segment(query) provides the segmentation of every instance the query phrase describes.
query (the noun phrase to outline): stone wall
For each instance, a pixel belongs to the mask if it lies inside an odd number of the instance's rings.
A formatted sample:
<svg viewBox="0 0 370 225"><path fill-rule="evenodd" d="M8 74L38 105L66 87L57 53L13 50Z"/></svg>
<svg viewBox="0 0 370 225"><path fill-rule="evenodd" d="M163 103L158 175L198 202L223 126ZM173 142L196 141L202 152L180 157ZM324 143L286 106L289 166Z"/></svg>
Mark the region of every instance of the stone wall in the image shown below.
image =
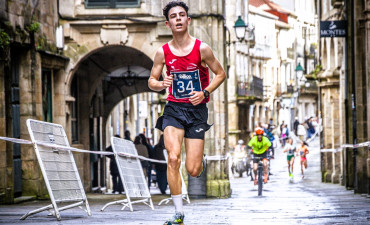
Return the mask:
<svg viewBox="0 0 370 225"><path fill-rule="evenodd" d="M322 58L321 63L323 70L318 74L321 99L320 113L321 112L323 123L322 141L321 145L323 149L335 149L339 147L343 144L342 132L345 128L345 121L342 119L340 111L344 109L344 98L343 89L340 88L341 80L344 75L345 65L343 64L344 60L344 39L338 38L321 38L321 54ZM322 168L322 182L343 183L344 162L342 153L327 152L321 154ZM337 12L340 8L334 8L326 12L323 12L321 20L325 20ZM342 19L340 15L335 18L338 20ZM324 4L328 4L324 0Z"/></svg>
<svg viewBox="0 0 370 225"><path fill-rule="evenodd" d="M370 136L369 121L370 84L369 82L370 42L369 34L370 32L369 11L363 8L370 9L370 1L354 0L354 21L352 21L352 2L347 0L346 3L346 11L348 22L347 56L344 56L344 40L321 40L324 72L319 75L321 79L321 93L322 101L321 105L324 124L324 129L323 148L336 148L345 143L359 143L369 141ZM370 157L368 147L364 148L359 148L355 150L351 148L343 149L342 153L322 153L322 167L323 181L345 184L347 188L352 189L357 193L370 193ZM345 1L336 1L334 9L330 12L324 13L321 19L324 20L330 15L334 15L335 11L343 7ZM328 87L332 86L336 79L328 78L328 74L337 74L341 77L339 82L341 86L335 89ZM347 59L347 71L345 70L346 60ZM351 41L354 36L354 42Z"/></svg>
<svg viewBox="0 0 370 225"><path fill-rule="evenodd" d="M356 90L354 90L356 99L356 117L357 143L365 142L370 140L369 130L368 129L370 121L368 118L369 117L369 113L368 109L370 100L369 71L370 64L364 62L369 62L370 54L369 49L370 43L369 39L370 27L370 11L364 11L364 8L370 9L370 0L365 1L355 0L355 35L355 47L354 45L355 53L355 68L354 68L356 76L355 81L350 81L355 83ZM370 193L369 164L370 159L369 150L366 146L365 148L359 148L357 154L357 163L356 167L357 171L357 182L354 186L356 193ZM352 23L348 25L352 28Z"/></svg>
<svg viewBox="0 0 370 225"><path fill-rule="evenodd" d="M26 125L26 120L31 118L34 119L42 120L42 96L41 91L43 62L41 52L47 52L57 53L55 31L58 24L58 18L56 1L43 0L35 1L9 0L0 2L0 16L1 18L0 27L10 38L10 45L5 46L3 49L5 53L1 55L0 66L0 135L12 137L11 108L10 104L5 105L5 96L10 93L3 89L4 79L10 79L12 72L11 63L13 59L9 57L11 52L15 50L19 68L20 106L20 138L25 139L30 139ZM47 193L33 147L26 145L21 145L22 175L22 196L35 196L41 198L47 197ZM14 201L14 190L13 149L12 144L0 142L0 152L3 156L0 160L0 202L5 202L10 203ZM58 122L62 122L65 115L61 106L61 112L55 111L54 115ZM60 89L56 84L56 94L54 98L59 104L64 104L64 100L60 100ZM64 77L57 82L64 83ZM59 108L53 106L54 110ZM44 57L46 60L49 56Z"/></svg>
<svg viewBox="0 0 370 225"><path fill-rule="evenodd" d="M7 202L6 198L7 199L9 200L11 198L10 193L7 192L8 184L7 186L8 181L7 170L7 161L6 142L2 141L0 141L0 155L3 157L0 157L0 195L1 203ZM0 62L0 136L6 136L6 130L5 99L5 85L4 68L4 64Z"/></svg>

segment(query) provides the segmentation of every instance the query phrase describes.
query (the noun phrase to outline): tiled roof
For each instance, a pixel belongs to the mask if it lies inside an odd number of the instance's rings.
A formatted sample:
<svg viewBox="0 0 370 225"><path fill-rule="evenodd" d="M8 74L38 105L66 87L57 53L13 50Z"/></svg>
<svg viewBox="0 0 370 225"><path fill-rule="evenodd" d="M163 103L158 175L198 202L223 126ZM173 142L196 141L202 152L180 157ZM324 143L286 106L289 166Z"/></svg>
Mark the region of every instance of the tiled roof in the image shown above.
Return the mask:
<svg viewBox="0 0 370 225"><path fill-rule="evenodd" d="M266 4L265 1L266 0L250 0L249 3L249 4L254 6L258 8L259 7L262 5Z"/></svg>
<svg viewBox="0 0 370 225"><path fill-rule="evenodd" d="M255 6L255 7L266 11L269 10L274 10L282 13L291 14L295 14L289 10L288 10L277 4L272 2L269 0L250 0L249 3L250 5Z"/></svg>

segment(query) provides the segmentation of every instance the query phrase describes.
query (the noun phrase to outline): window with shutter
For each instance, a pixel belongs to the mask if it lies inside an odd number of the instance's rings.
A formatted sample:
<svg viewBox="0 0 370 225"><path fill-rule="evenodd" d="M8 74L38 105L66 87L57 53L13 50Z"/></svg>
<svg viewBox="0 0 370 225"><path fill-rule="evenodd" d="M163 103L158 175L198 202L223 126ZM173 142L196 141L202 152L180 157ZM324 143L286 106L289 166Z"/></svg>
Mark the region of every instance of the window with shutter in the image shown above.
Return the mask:
<svg viewBox="0 0 370 225"><path fill-rule="evenodd" d="M116 8L135 7L139 7L140 5L140 0L85 0L85 4L86 8Z"/></svg>

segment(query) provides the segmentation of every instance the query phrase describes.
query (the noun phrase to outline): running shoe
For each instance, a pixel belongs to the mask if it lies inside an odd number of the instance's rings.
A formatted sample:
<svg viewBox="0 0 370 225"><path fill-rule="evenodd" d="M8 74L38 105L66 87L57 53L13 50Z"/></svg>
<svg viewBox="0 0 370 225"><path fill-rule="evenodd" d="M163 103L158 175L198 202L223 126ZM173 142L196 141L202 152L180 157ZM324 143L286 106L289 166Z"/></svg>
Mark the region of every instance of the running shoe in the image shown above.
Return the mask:
<svg viewBox="0 0 370 225"><path fill-rule="evenodd" d="M184 220L184 214L179 212L176 212L174 216L170 219L165 222L164 225L180 224L182 224Z"/></svg>
<svg viewBox="0 0 370 225"><path fill-rule="evenodd" d="M199 175L195 178L198 178L202 176L202 175L206 170L206 155L204 154L202 161L203 168Z"/></svg>

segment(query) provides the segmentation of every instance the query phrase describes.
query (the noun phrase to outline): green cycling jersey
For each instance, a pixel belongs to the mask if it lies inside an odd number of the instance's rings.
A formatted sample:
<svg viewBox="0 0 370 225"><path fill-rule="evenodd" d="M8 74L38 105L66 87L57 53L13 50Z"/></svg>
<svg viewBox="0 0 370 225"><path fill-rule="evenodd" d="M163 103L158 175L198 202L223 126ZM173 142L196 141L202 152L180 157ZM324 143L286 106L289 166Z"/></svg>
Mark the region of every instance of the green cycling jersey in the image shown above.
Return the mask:
<svg viewBox="0 0 370 225"><path fill-rule="evenodd" d="M253 149L253 153L256 154L262 154L271 146L271 142L269 141L267 137L263 136L261 141L258 141L258 137L256 136L255 136L249 141L248 146L251 147Z"/></svg>

